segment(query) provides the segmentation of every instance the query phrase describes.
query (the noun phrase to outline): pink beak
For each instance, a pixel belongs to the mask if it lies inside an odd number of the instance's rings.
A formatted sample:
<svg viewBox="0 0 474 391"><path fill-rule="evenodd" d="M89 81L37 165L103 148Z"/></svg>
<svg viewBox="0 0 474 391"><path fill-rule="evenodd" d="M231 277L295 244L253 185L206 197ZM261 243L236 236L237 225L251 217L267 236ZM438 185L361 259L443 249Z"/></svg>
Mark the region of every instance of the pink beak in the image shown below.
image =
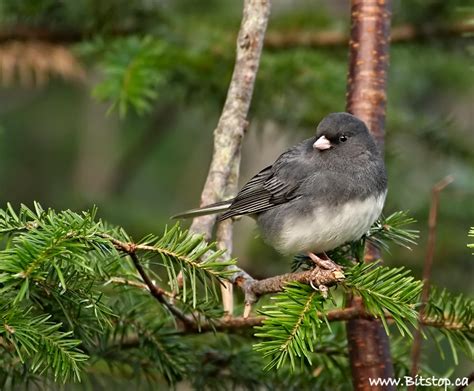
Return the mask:
<svg viewBox="0 0 474 391"><path fill-rule="evenodd" d="M331 148L331 144L329 140L324 136L320 136L313 145L313 148L316 149L321 150L325 150Z"/></svg>

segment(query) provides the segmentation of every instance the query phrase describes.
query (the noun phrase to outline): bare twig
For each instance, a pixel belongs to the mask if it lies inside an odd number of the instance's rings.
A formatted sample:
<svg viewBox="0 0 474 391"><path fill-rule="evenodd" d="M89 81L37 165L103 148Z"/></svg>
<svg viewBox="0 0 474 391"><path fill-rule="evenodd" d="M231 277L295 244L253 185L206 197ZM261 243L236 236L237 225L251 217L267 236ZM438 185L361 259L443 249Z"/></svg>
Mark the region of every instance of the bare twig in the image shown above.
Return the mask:
<svg viewBox="0 0 474 391"><path fill-rule="evenodd" d="M419 363L421 352L422 339L421 320L424 316L425 308L429 298L431 272L433 263L436 239L436 234L437 218L439 206L439 196L441 191L453 181L453 176L447 176L433 186L431 194L431 201L428 224L429 231L428 234L427 250L423 268L423 286L421 296L421 304L419 312L420 321L417 329L415 333L411 356L412 361L411 374L414 379L418 371ZM408 390L415 390L414 386L410 386Z"/></svg>
<svg viewBox="0 0 474 391"><path fill-rule="evenodd" d="M201 196L201 205L211 204L220 200L225 193L230 173L232 169L232 162L238 154L244 132L247 126L247 116L252 96L267 24L270 12L270 0L244 0L243 16L237 41L236 58L234 69L223 110L217 126L214 132L214 150L209 172ZM201 216L194 219L191 227L192 231L204 234L206 238L210 239L216 219L215 215Z"/></svg>

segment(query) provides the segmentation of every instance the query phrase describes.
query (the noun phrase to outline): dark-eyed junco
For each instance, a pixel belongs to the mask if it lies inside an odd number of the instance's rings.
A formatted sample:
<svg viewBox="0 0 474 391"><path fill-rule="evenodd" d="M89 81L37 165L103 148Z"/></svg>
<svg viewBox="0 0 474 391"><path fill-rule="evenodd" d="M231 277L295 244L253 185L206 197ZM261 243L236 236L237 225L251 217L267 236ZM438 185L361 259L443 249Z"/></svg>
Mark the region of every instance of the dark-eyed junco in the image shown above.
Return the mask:
<svg viewBox="0 0 474 391"><path fill-rule="evenodd" d="M221 213L219 220L242 215L250 215L256 219L264 239L279 251L285 254L294 253L306 253L315 261L315 254L322 254L343 244L360 238L366 233L382 211L387 190L387 180L383 159L365 124L353 115L346 113L332 113L325 117L317 127L316 136L305 140L286 151L271 165L263 169L248 182L233 199L185 212L173 217L183 218L212 213Z"/></svg>

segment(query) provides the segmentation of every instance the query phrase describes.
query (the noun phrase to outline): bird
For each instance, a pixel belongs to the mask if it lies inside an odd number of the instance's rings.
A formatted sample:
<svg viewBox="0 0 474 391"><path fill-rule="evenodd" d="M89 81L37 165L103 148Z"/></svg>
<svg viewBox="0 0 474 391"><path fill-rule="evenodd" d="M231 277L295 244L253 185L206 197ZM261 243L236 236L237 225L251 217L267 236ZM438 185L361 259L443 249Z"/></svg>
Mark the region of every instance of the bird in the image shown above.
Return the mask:
<svg viewBox="0 0 474 391"><path fill-rule="evenodd" d="M274 163L262 169L245 184L234 198L180 213L172 218L187 218L202 215L219 213L218 221L245 215L253 217L256 221L264 240L282 254L305 254L318 265L327 268L338 268L325 253L347 243L357 240L364 236L382 212L387 192L387 177L383 157L365 123L354 115L344 112L330 113L321 120L317 127L315 136L307 139L293 146L279 156Z"/></svg>

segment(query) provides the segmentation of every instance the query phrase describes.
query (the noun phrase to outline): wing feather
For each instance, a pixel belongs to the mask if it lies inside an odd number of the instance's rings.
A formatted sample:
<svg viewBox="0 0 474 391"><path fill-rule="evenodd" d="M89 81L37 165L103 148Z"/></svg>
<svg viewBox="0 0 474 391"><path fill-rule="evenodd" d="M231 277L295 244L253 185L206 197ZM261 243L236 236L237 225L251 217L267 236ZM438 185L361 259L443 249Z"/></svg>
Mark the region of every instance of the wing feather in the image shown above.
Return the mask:
<svg viewBox="0 0 474 391"><path fill-rule="evenodd" d="M218 220L223 220L234 216L260 213L277 205L288 201L294 198L294 193L298 186L286 184L277 177L273 166L269 166L262 170L245 185L235 198L227 211L220 216Z"/></svg>

